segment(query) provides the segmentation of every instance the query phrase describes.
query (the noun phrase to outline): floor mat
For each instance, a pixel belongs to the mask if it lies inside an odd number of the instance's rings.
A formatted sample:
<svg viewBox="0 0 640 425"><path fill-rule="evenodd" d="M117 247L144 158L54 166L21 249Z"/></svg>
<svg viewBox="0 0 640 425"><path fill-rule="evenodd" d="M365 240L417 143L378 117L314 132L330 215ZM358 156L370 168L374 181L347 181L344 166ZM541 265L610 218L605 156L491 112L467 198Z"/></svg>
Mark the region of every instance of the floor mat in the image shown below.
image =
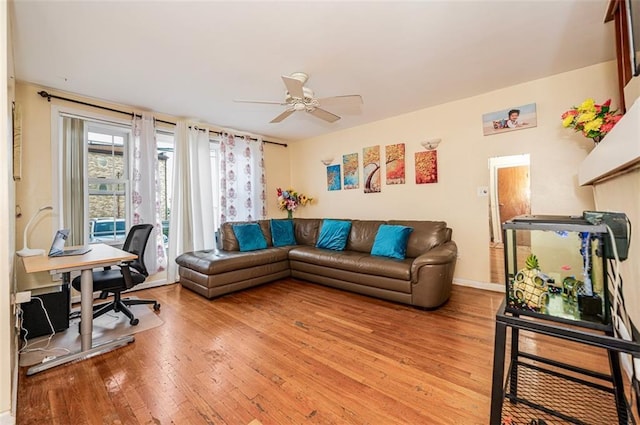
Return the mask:
<svg viewBox="0 0 640 425"><path fill-rule="evenodd" d="M145 305L135 305L130 307L135 317L139 319L139 325L131 326L127 317L121 313L109 312L93 320L93 346L121 337L137 333L157 327L164 323L160 316L161 311L157 314L153 311L151 306ZM40 363L47 357L54 357L79 351L81 344L79 329L80 318L70 320L69 329L56 334L49 341L49 336L44 336L28 340L28 344L24 348L24 341L21 341L22 347L19 359L19 366L30 366Z"/></svg>

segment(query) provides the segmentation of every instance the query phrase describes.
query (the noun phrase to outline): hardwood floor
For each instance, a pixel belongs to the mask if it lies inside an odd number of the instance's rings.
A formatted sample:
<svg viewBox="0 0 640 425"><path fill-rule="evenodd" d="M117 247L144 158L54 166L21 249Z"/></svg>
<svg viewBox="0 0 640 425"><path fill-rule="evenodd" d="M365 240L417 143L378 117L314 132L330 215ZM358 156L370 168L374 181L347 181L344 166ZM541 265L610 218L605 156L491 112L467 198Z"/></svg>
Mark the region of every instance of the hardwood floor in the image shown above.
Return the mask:
<svg viewBox="0 0 640 425"><path fill-rule="evenodd" d="M135 293L142 298L156 298L161 304L162 326L137 334L135 343L110 353L27 377L25 368L20 369L17 424L251 424L386 424L488 424L491 384L494 322L493 317L503 297L498 293L455 286L451 300L437 311L426 311L295 280L288 279L210 301L176 284ZM583 366L606 372L608 365L603 352L540 336L524 335L521 348L557 359L576 358Z"/></svg>

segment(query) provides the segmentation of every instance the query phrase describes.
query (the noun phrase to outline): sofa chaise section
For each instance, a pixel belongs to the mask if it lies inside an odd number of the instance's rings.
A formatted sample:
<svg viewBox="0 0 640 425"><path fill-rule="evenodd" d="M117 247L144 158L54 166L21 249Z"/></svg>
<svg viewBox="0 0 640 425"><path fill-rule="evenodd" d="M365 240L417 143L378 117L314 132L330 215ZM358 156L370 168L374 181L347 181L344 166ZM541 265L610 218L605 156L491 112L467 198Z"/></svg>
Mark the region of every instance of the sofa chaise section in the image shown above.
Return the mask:
<svg viewBox="0 0 640 425"><path fill-rule="evenodd" d="M290 272L287 248L278 248L270 247L264 250L250 252L207 250L190 252L180 255L176 260L179 266L180 283L185 287L209 299L290 276Z"/></svg>

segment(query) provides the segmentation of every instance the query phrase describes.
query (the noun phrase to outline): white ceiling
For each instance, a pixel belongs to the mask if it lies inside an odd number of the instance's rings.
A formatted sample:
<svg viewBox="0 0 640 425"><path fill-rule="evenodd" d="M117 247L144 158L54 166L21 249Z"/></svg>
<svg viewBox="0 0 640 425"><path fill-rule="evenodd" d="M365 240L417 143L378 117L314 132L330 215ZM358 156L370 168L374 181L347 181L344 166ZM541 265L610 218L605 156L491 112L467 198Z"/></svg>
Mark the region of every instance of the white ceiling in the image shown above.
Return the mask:
<svg viewBox="0 0 640 425"><path fill-rule="evenodd" d="M222 2L148 1L49 1L15 0L13 13L14 49L17 79L87 96L197 120L284 140L299 140L358 125L613 59L615 55L613 24L602 24L608 0L458 1L316 2L226 1ZM358 110L344 110L336 106L327 109L343 117L332 125L299 111L277 125L268 123L285 108L281 106L234 103L233 99L284 100L284 86L280 77L301 70L311 75L307 85L320 97L361 93L365 104Z"/></svg>

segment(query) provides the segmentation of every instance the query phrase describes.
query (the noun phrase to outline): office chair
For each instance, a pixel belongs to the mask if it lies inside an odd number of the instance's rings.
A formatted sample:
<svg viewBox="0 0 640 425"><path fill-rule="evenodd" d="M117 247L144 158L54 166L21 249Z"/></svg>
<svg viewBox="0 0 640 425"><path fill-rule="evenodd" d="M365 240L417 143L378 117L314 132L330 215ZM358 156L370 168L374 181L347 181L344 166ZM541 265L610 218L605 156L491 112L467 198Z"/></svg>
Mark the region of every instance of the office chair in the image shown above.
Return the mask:
<svg viewBox="0 0 640 425"><path fill-rule="evenodd" d="M106 267L102 270L93 272L93 292L101 291L99 299L105 299L112 293L114 297L113 302L94 305L93 319L110 311L123 312L130 320L130 324L135 327L139 322L127 306L145 304L152 304L154 311L160 310L160 304L154 300L146 300L122 298L121 293L143 282L149 276L144 261L144 255L147 242L154 227L150 224L140 224L132 227L128 233L122 249L128 252L137 254L138 258L114 268ZM76 277L72 282L72 286L79 291L81 287L80 277Z"/></svg>

